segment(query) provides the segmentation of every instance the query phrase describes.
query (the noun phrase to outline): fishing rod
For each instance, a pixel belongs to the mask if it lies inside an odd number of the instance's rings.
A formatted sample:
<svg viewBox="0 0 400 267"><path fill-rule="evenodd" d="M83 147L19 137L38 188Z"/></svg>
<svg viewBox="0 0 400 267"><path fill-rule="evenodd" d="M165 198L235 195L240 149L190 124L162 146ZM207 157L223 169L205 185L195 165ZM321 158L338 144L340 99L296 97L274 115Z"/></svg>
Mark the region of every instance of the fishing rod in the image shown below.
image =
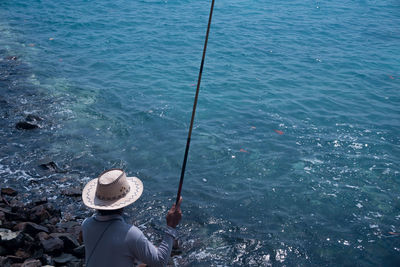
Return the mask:
<svg viewBox="0 0 400 267"><path fill-rule="evenodd" d="M203 51L202 59L199 72L196 92L193 107L190 125L187 140L185 151L184 158L181 171L181 175L177 195L176 201L176 205L178 204L181 194L181 193L184 177L186 166L188 155L190 145L191 137L195 115L197 104L200 86L205 57L209 34L212 17L212 16L214 5L215 0L212 0L209 17L207 30L205 40Z"/></svg>

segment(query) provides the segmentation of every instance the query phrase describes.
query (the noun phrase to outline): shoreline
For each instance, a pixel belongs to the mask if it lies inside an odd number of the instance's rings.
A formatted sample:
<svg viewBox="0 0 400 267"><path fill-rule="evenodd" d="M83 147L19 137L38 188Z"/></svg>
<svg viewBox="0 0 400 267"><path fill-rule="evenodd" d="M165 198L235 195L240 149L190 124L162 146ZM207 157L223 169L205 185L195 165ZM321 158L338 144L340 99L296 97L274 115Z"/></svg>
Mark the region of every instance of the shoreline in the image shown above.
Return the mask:
<svg viewBox="0 0 400 267"><path fill-rule="evenodd" d="M36 198L27 203L22 202L22 199L17 191L11 188L1 188L0 209L0 266L19 266L23 267L44 266L83 266L85 254L83 242L80 237L81 225L81 218L75 217L62 216L62 211L54 205L45 197ZM69 195L73 197L77 195Z"/></svg>

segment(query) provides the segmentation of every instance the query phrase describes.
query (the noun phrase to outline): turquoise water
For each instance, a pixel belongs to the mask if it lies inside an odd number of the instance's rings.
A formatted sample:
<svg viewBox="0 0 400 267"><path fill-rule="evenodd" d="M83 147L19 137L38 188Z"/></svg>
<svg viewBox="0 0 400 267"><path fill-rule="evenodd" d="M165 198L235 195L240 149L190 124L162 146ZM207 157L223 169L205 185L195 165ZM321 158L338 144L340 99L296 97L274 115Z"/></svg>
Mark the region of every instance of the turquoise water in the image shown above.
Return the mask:
<svg viewBox="0 0 400 267"><path fill-rule="evenodd" d="M216 0L213 19L183 192L184 218L180 227L182 254L172 259L176 266L396 266L400 261L400 67L400 3L396 1L236 1ZM144 196L128 210L128 214L155 242L160 238L156 231L162 226L167 208L173 203L179 178L208 17L210 1L38 1L0 1L0 83L1 123L0 175L3 185L14 186L27 193L46 194L66 210L64 214L86 216L88 212L81 203L59 196L60 189L69 186L81 186L106 168L121 167L144 180ZM15 130L14 125L28 114L41 115L40 129L32 131ZM46 172L37 167L41 162L53 160L65 173Z"/></svg>

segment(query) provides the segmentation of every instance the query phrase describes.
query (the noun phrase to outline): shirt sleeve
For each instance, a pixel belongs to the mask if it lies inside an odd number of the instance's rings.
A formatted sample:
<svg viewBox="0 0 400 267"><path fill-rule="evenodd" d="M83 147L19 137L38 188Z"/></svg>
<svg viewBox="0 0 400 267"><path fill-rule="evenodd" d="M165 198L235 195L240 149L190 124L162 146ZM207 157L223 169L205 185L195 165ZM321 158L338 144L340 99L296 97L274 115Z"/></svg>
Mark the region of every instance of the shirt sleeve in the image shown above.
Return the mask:
<svg viewBox="0 0 400 267"><path fill-rule="evenodd" d="M147 264L152 267L162 266L166 266L168 262L169 258L171 254L174 237L176 237L176 231L174 228L168 227L164 235L164 237L159 247L157 248L146 238L142 231L137 228L133 226L129 231L127 239L129 247L131 252L135 257L137 259Z"/></svg>

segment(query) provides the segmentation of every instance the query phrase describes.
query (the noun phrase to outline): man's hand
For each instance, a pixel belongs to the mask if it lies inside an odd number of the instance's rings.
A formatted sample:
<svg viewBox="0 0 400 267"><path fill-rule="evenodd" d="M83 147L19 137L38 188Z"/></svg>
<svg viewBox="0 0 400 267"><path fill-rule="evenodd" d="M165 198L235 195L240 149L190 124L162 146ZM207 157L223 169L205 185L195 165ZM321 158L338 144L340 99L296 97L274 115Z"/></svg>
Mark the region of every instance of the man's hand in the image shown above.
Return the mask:
<svg viewBox="0 0 400 267"><path fill-rule="evenodd" d="M167 225L173 228L177 228L176 227L179 223L182 217L182 213L180 207L182 201L182 197L181 196L176 207L175 204L174 204L168 212L166 216Z"/></svg>

